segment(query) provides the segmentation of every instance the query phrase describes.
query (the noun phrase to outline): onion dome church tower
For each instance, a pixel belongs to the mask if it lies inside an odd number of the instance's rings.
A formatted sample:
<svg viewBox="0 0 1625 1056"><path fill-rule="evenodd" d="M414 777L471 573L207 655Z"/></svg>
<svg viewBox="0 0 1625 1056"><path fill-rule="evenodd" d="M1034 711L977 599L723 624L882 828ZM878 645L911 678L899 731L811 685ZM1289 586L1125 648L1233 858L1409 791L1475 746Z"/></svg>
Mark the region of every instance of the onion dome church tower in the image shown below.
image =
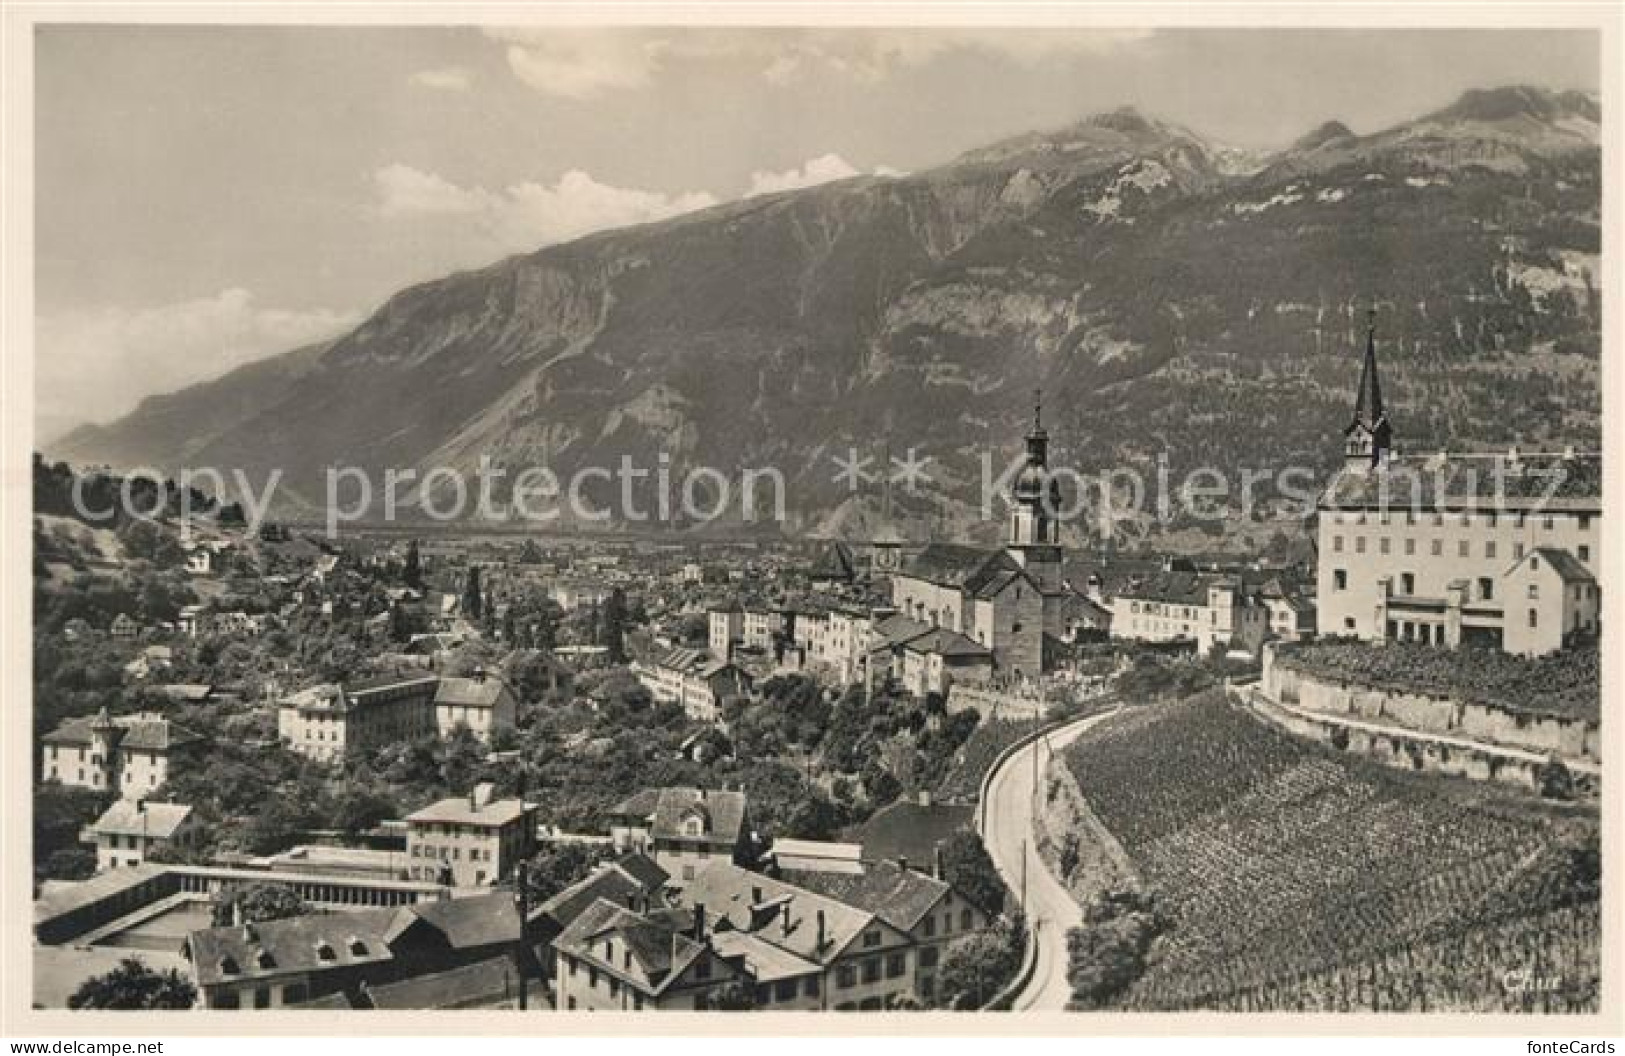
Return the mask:
<svg viewBox="0 0 1625 1056"><path fill-rule="evenodd" d="M1058 479L1047 470L1047 459L1049 436L1042 424L1041 391L1035 397L1033 426L1026 435L1026 463L1014 481L1009 540L1006 551L1031 574L1045 591L1057 590L1061 585L1061 554L1057 513L1061 509L1062 497Z"/></svg>

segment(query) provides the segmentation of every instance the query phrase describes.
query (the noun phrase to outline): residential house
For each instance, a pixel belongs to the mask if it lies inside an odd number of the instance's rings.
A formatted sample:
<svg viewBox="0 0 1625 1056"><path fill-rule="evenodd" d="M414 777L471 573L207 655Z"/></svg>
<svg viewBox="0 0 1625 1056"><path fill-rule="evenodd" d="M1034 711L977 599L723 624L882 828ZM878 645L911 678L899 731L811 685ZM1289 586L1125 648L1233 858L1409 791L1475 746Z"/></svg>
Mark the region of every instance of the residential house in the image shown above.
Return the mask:
<svg viewBox="0 0 1625 1056"><path fill-rule="evenodd" d="M949 944L993 925L994 915L942 880L917 871L906 862L871 861L857 871L819 869L786 871L783 878L788 882L872 913L891 927L909 936L914 942L914 993L928 1003L937 999L937 973Z"/></svg>
<svg viewBox="0 0 1625 1056"><path fill-rule="evenodd" d="M303 1007L345 1008L400 1007L397 1001L375 1006L367 991L440 974L447 989L456 988L458 1004L490 1003L500 999L518 973L513 961L506 988L499 973L493 973L486 1002L470 1001L466 979L445 974L511 957L520 940L520 920L511 892L500 891L473 897L433 900L402 907L310 914L278 920L203 929L189 935L184 946L205 1009L237 1010ZM432 987L417 997L418 1007L438 1007L447 994Z"/></svg>
<svg viewBox="0 0 1625 1056"><path fill-rule="evenodd" d="M75 786L114 792L126 799L142 799L165 784L176 759L200 746L201 740L196 734L164 718L146 713L111 718L105 706L95 717L68 720L42 738L41 778Z"/></svg>
<svg viewBox="0 0 1625 1056"><path fill-rule="evenodd" d="M715 860L743 863L753 861L755 835L751 830L747 799L742 792L693 788L647 789L620 803L609 814L611 841L619 851L637 850L649 855L670 875L673 886L692 881L698 872Z"/></svg>
<svg viewBox="0 0 1625 1056"><path fill-rule="evenodd" d="M491 785L481 784L467 796L442 799L407 816L407 854L410 879L440 883L449 872L450 885L461 888L484 887L510 876L516 862L530 856L535 850L537 806L514 799L491 800Z"/></svg>
<svg viewBox="0 0 1625 1056"><path fill-rule="evenodd" d="M183 804L150 802L145 800L119 799L81 833L81 842L95 845L98 871L138 866L144 863L152 852L161 847L187 847L200 829L191 807Z"/></svg>
<svg viewBox="0 0 1625 1056"><path fill-rule="evenodd" d="M698 934L704 925L664 910L637 912L609 899L597 898L555 939L553 976L557 1009L566 1012L692 1010L711 1008L716 995L743 980L740 969L723 958Z"/></svg>
<svg viewBox="0 0 1625 1056"><path fill-rule="evenodd" d="M511 687L500 676L489 674L482 669L477 669L469 677L441 677L434 698L436 723L441 736L448 736L459 726L464 726L482 740L488 742L493 731L499 726L514 727L517 721L517 700Z"/></svg>
<svg viewBox="0 0 1625 1056"><path fill-rule="evenodd" d="M1189 572L1167 572L1125 583L1112 599L1111 638L1148 642L1185 643L1204 655L1216 647L1257 653L1269 631L1270 611L1258 595L1237 578Z"/></svg>
<svg viewBox="0 0 1625 1056"><path fill-rule="evenodd" d="M386 744L415 739L438 731L435 701L440 680L434 675L420 674L388 675L346 685L324 684L310 687L283 700L278 709L278 735L293 750L320 761L337 761L349 753L362 752Z"/></svg>
<svg viewBox="0 0 1625 1056"><path fill-rule="evenodd" d="M679 703L689 716L700 721L712 721L719 717L723 701L730 697L748 695L753 681L744 670L731 662L715 660L706 650L678 648L668 651L652 664L633 664L633 672L658 703Z"/></svg>
<svg viewBox="0 0 1625 1056"><path fill-rule="evenodd" d="M726 861L716 861L701 870L678 894L680 904L691 911L720 953L742 959L745 972L755 981L758 1007L778 1009L882 1010L895 1000L914 993L916 957L910 937L874 913L790 883L750 871Z"/></svg>
<svg viewBox="0 0 1625 1056"><path fill-rule="evenodd" d="M553 943L587 908L602 898L639 912L666 907L663 890L671 877L653 859L640 852L630 852L601 865L584 878L556 893L532 909L527 924L527 937L538 951L550 951ZM538 952L538 961L550 971L554 963L551 952Z"/></svg>

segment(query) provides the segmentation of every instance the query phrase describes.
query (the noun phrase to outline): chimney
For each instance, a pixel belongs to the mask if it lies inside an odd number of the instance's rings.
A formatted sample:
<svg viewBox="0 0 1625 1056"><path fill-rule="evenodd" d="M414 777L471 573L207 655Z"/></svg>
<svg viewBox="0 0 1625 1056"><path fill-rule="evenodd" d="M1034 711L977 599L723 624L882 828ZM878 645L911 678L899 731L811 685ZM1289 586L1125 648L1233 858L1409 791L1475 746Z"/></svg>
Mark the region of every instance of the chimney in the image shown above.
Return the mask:
<svg viewBox="0 0 1625 1056"><path fill-rule="evenodd" d="M790 902L787 900L781 904L781 934L786 937L790 934L791 928Z"/></svg>
<svg viewBox="0 0 1625 1056"><path fill-rule="evenodd" d="M704 942L706 931L706 909L703 902L695 902L693 909L693 937L696 942Z"/></svg>
<svg viewBox="0 0 1625 1056"><path fill-rule="evenodd" d="M942 850L940 844L934 847L933 854L933 876L939 880L943 880L944 876Z"/></svg>
<svg viewBox="0 0 1625 1056"><path fill-rule="evenodd" d="M932 795L929 789L920 789L917 798L919 806L926 807L932 806Z"/></svg>
<svg viewBox="0 0 1625 1056"><path fill-rule="evenodd" d="M482 665L476 666L471 674L472 679L476 684L480 684L484 682L486 678L486 671Z"/></svg>
<svg viewBox="0 0 1625 1056"><path fill-rule="evenodd" d="M821 951L824 947L826 943L826 918L824 909L819 909L816 914L817 929L816 944L815 949Z"/></svg>
<svg viewBox="0 0 1625 1056"><path fill-rule="evenodd" d="M905 856L898 856L896 862L900 870L906 873L909 869L909 859Z"/></svg>

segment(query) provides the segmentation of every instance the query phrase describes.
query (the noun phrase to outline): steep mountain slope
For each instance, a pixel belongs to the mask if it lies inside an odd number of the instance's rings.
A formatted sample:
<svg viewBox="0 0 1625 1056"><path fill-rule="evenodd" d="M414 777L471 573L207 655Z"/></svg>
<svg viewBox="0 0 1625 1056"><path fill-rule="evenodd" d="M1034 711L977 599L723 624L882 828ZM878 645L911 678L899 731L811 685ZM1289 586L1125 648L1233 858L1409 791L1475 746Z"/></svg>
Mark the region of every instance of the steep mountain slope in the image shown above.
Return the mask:
<svg viewBox="0 0 1625 1056"><path fill-rule="evenodd" d="M284 470L283 500L319 501L325 465L472 469L482 456L506 467L546 464L563 478L579 466L633 463L652 471L665 451L678 481L687 466L780 468L795 529L875 523L879 486L855 497L835 482L833 457L855 447L878 462L911 446L932 458L930 495L894 495L894 517L917 529L997 531L976 517L983 449L993 450L996 474L1016 452L1035 386L1042 386L1060 460L1086 474L1167 458L1175 481L1186 468L1324 466L1346 415L1366 305L1375 301L1399 444L1416 450L1476 443L1595 442L1600 433L1597 106L1588 97L1517 88L1471 93L1449 109L1366 137L1331 123L1259 163L1127 110L976 150L939 169L896 180L867 177L719 207L658 224L604 233L400 292L360 327L290 370L279 358L144 407L112 428L79 432L51 454L78 459ZM619 494L619 485L599 481L585 490L601 502Z"/></svg>

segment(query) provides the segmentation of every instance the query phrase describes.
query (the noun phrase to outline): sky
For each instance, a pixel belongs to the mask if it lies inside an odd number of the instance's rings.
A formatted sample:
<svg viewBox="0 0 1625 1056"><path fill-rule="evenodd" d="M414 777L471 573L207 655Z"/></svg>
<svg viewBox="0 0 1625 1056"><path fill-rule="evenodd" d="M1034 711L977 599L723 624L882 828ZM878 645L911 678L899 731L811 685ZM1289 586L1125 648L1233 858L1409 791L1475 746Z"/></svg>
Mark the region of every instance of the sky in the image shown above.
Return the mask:
<svg viewBox="0 0 1625 1056"><path fill-rule="evenodd" d="M1599 40L1590 32L1507 30L868 30L231 27L51 25L36 30L36 420L40 439L129 412L142 397L206 380L245 363L345 332L401 287L606 228L655 220L725 201L865 173L918 172L997 139L1127 105L1221 141L1249 147L1281 146L1330 118L1366 134L1449 104L1466 89L1516 83L1599 91Z"/></svg>

